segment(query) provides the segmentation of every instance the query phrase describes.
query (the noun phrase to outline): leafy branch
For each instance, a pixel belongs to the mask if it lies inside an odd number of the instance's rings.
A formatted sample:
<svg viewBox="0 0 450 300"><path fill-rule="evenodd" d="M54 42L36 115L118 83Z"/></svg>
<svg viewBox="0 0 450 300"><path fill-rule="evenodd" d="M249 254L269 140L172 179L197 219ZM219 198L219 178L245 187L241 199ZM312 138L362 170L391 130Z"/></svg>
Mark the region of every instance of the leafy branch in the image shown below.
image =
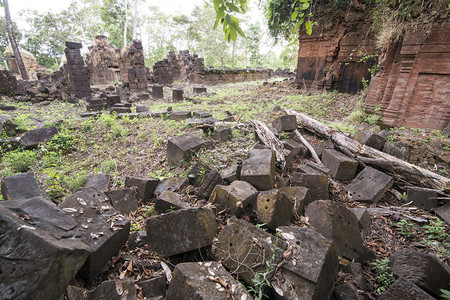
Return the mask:
<svg viewBox="0 0 450 300"><path fill-rule="evenodd" d="M239 25L239 20L230 13L245 13L247 9L247 0L214 0L214 6L216 13L216 20L214 25L214 29L218 28L219 22L223 27L223 31L225 34L225 40L228 42L236 42L237 36L239 33L242 37L246 37L245 33L242 30Z"/></svg>

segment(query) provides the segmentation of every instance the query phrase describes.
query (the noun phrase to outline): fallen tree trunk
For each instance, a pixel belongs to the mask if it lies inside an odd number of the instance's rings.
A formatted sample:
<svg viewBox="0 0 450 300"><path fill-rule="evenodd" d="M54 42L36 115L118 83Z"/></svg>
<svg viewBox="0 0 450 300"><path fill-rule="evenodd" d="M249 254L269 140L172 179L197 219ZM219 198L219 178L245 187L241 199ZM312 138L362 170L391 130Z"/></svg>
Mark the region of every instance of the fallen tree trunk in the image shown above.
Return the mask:
<svg viewBox="0 0 450 300"><path fill-rule="evenodd" d="M442 191L450 190L450 178L443 177L430 171L402 160L373 148L363 145L341 133L304 114L292 109L286 109L287 113L296 116L298 122L307 129L320 135L328 138L335 144L348 150L355 155L355 158L364 164L376 166L388 172L402 177L407 181L420 186L436 189Z"/></svg>
<svg viewBox="0 0 450 300"><path fill-rule="evenodd" d="M268 147L274 151L276 156L276 160L281 164L282 170L286 166L286 162L285 157L288 153L284 148L282 143L264 123L256 120L252 120L251 123L255 132L260 140Z"/></svg>

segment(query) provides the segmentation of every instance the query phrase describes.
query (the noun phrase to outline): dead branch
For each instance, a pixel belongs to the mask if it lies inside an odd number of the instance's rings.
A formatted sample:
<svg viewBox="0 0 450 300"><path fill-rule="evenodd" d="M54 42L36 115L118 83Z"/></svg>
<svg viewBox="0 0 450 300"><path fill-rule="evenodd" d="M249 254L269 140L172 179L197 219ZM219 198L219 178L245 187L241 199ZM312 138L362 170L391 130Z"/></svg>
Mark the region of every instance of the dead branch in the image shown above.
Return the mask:
<svg viewBox="0 0 450 300"><path fill-rule="evenodd" d="M391 173L402 176L406 180L416 185L436 189L442 191L450 190L450 179L434 173L430 171L397 158L390 155L367 146L365 146L341 133L336 131L316 120L304 114L292 109L287 109L286 112L296 116L298 122L304 127L313 132L330 139L336 144L348 150L355 155L357 159L366 164L373 165Z"/></svg>
<svg viewBox="0 0 450 300"><path fill-rule="evenodd" d="M306 139L302 136L298 130L296 130L294 131L297 136L301 141L307 148L310 152L313 158L316 162L318 164L321 166L324 166L317 154L313 147L312 147Z"/></svg>
<svg viewBox="0 0 450 300"><path fill-rule="evenodd" d="M253 126L254 130L258 137L264 144L275 152L276 157L277 161L281 164L283 170L286 164L285 156L288 155L287 150L284 148L282 143L264 123L256 120L252 120L251 123Z"/></svg>

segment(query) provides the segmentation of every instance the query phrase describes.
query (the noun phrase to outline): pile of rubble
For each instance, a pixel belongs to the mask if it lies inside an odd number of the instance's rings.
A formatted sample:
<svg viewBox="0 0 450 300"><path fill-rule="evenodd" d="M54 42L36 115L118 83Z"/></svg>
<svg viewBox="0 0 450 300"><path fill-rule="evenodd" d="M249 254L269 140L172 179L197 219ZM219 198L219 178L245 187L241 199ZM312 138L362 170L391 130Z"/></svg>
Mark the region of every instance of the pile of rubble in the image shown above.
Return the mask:
<svg viewBox="0 0 450 300"><path fill-rule="evenodd" d="M293 139L280 141L290 180L281 178L279 172L281 159L277 149L266 143L260 143L248 151L246 159L219 172L202 161L198 161L185 177L163 179L127 177L123 189L109 189L109 175L90 175L84 186L55 206L44 192L31 172L2 178L1 189L5 201L0 202L0 239L3 245L0 251L0 299L28 298L59 299L65 294L66 299L180 299L252 299L251 290L256 298L264 293L268 299L328 299L332 293L336 299L365 299L366 281L362 263L375 258L374 253L363 243L370 230L371 215L377 213L373 208L393 185L394 177L369 166L362 168L357 160L337 150L336 145L316 149L323 165L309 161L292 170L288 168L295 157L308 155L308 148ZM401 246L391 257L390 266L396 281L379 299L433 299L439 297L441 289L446 289L450 280L450 268L436 257ZM167 160L170 165L179 165L202 147L206 147L205 142L192 132L168 139ZM212 137L219 142L231 139L231 129L213 118L206 112L196 112L197 120L190 123L213 132ZM439 191L411 188L407 195L419 209L436 209ZM271 132L276 136L282 133L293 137L297 136L298 124L295 116L285 115L273 120ZM141 205L153 204L158 214L145 218L145 230L130 231L130 217ZM330 198L329 189L342 183L349 197L361 204L356 208L348 208ZM193 116L193 112L173 112L169 110L160 114L178 120ZM450 208L449 203L435 210L448 223ZM184 201L187 186L200 201L192 202ZM104 276L118 271L117 265L121 266L119 280ZM117 102L111 106L122 113L128 107ZM130 254L116 256L125 244ZM347 279L335 286L338 272ZM136 268L145 276L130 276ZM268 140L256 131L259 141ZM254 225L262 222L266 230ZM141 253L138 259L134 253Z"/></svg>

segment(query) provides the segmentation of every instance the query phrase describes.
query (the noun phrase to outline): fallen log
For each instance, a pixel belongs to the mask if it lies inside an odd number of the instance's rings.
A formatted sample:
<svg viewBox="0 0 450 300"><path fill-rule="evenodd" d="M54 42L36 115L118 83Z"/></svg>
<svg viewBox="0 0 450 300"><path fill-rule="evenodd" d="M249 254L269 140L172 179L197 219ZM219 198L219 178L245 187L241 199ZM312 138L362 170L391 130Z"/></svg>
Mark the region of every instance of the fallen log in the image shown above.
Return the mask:
<svg viewBox="0 0 450 300"><path fill-rule="evenodd" d="M450 190L450 179L427 170L370 147L363 145L356 141L337 131L308 116L293 109L286 109L287 113L296 116L298 122L305 128L321 136L329 138L335 144L348 150L354 155L356 159L365 164L375 166L395 175L403 177L407 181L416 185L436 189L442 191L446 191Z"/></svg>
<svg viewBox="0 0 450 300"><path fill-rule="evenodd" d="M285 157L288 153L286 149L284 149L283 144L263 122L255 120L252 120L251 123L255 132L260 140L268 147L274 151L276 156L276 160L280 163L282 170L286 166L286 162Z"/></svg>
<svg viewBox="0 0 450 300"><path fill-rule="evenodd" d="M316 162L318 164L321 166L324 166L317 154L313 147L312 147L306 139L302 136L298 130L296 130L294 131L296 135L307 148L310 152L313 158Z"/></svg>

